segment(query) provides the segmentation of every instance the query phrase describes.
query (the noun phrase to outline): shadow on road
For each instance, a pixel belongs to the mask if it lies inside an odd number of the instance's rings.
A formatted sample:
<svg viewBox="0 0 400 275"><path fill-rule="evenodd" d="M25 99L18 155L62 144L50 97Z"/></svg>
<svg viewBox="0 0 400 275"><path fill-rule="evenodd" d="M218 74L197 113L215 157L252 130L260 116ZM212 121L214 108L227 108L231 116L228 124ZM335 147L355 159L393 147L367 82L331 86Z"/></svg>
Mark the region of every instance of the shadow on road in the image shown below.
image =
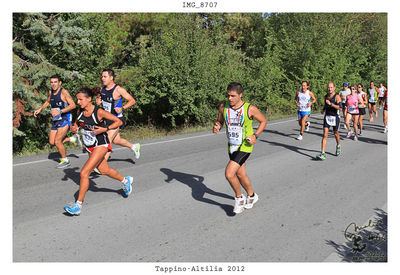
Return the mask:
<svg viewBox="0 0 400 275"><path fill-rule="evenodd" d="M235 214L233 211L233 206L231 205L222 204L213 200L204 197L205 193L212 195L232 200L234 200L234 197L228 195L223 193L217 192L209 188L203 183L204 177L196 175L179 172L174 171L170 169L165 168L161 168L160 171L167 175L165 182L170 182L174 179L186 185L192 189L192 197L196 200L206 203L219 206L225 211L228 216L234 216Z"/></svg>
<svg viewBox="0 0 400 275"><path fill-rule="evenodd" d="M312 150L299 147L291 145L284 143L275 142L266 140L264 139L259 140L262 142L268 143L274 146L277 146L285 148L310 158L311 160L315 160L315 155L311 155L306 153L305 152L312 152L318 153L321 151L316 150ZM334 155L334 154L327 152L325 153L329 155ZM272 131L275 132L277 131Z"/></svg>
<svg viewBox="0 0 400 275"><path fill-rule="evenodd" d="M340 258L342 262L387 262L387 213L381 209L375 208L375 219L370 221L365 225L357 225L354 223L349 224L344 233L344 239L347 241L343 244L338 244L333 241L326 241L326 244L333 247Z"/></svg>
<svg viewBox="0 0 400 275"><path fill-rule="evenodd" d="M96 187L96 183L92 180L102 176L93 172L90 177L89 180L89 187L88 191L97 192L113 192L119 194L124 197L125 197L125 195L122 189L118 189L100 188ZM80 184L80 172L78 167L73 167L75 168L66 168L63 170L65 174L63 178L61 179L64 181L68 181L66 180L71 179L75 184L79 186ZM118 181L111 179L110 180L115 182L115 187L116 187L120 186ZM74 194L75 200L77 200L78 196L79 190Z"/></svg>
<svg viewBox="0 0 400 275"><path fill-rule="evenodd" d="M48 158L50 160L52 160L56 162L57 163L61 162L60 161L61 156L60 155L58 152L51 152L53 153L49 153ZM67 157L72 158L79 158L79 156L76 156L78 155L71 153L73 154L67 154Z"/></svg>
<svg viewBox="0 0 400 275"><path fill-rule="evenodd" d="M365 137L366 136L361 136L363 137L358 137L358 141L364 142L372 144L380 144L387 145L387 141L383 140L379 140Z"/></svg>
<svg viewBox="0 0 400 275"><path fill-rule="evenodd" d="M136 162L131 159L121 159L111 158L107 161L109 162L120 161L129 162L133 164L136 164L134 163Z"/></svg>

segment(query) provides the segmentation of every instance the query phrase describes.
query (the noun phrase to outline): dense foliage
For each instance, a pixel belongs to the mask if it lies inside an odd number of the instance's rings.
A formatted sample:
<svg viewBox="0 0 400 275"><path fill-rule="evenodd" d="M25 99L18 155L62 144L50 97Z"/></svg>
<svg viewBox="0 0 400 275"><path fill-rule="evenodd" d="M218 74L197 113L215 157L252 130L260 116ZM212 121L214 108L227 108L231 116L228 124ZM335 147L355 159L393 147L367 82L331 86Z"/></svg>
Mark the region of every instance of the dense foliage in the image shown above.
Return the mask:
<svg viewBox="0 0 400 275"><path fill-rule="evenodd" d="M38 118L33 118L32 113L44 103L49 89L49 77L57 72L61 77L65 88L74 96L77 89L82 86L100 86L101 71L108 66L117 72L117 82L133 95L138 103L127 112L129 125L153 125L166 128L187 125L203 124L215 119L218 103L224 100L227 84L233 80L243 83L245 98L264 112L292 113L295 109L293 98L303 79L308 81L320 105L328 82L333 81L339 89L344 82L368 84L370 80L387 83L387 14L348 13L344 14L334 13L226 14L151 14L59 13L44 14L14 13L13 18L13 127L14 153L25 149L42 148L47 142L50 120L48 113L50 109L42 111Z"/></svg>

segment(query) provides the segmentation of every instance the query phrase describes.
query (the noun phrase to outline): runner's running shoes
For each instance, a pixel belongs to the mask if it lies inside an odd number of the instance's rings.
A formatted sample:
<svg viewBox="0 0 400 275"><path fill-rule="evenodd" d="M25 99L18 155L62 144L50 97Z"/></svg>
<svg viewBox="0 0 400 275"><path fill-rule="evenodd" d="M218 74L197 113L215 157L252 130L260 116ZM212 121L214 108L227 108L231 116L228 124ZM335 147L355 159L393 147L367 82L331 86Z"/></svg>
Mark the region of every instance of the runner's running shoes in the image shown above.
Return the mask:
<svg viewBox="0 0 400 275"><path fill-rule="evenodd" d="M247 196L246 200L246 204L244 206L245 209L251 209L256 202L257 202L259 198L257 194L255 192L253 196L254 197Z"/></svg>
<svg viewBox="0 0 400 275"><path fill-rule="evenodd" d="M127 178L126 176L127 182L126 184L123 184L123 189L125 193L126 196L129 196L130 195L132 191L132 187L133 179L131 176L128 176Z"/></svg>
<svg viewBox="0 0 400 275"><path fill-rule="evenodd" d="M81 211L81 206L76 202L72 203L71 203L64 207L64 210L70 214L73 215L80 215Z"/></svg>
<svg viewBox="0 0 400 275"><path fill-rule="evenodd" d="M140 158L140 149L141 147L139 143L135 144L134 143L131 149L133 150L133 151L135 155L135 158L138 159Z"/></svg>
<svg viewBox="0 0 400 275"><path fill-rule="evenodd" d="M240 198L235 198L235 204L233 212L237 214L242 213L244 211L244 207L246 202L246 199L244 195L242 194Z"/></svg>
<svg viewBox="0 0 400 275"><path fill-rule="evenodd" d="M55 167L60 169L62 168L65 168L71 165L70 160L66 158L67 159L59 159L61 160L60 163Z"/></svg>

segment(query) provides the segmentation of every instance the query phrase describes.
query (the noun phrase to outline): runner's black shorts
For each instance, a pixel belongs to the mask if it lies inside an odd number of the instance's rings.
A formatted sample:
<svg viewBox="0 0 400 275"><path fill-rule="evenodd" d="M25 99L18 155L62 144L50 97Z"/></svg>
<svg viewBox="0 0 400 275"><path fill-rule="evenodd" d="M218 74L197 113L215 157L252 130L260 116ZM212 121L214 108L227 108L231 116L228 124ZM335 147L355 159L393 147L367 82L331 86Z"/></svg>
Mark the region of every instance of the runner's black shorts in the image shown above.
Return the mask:
<svg viewBox="0 0 400 275"><path fill-rule="evenodd" d="M365 108L366 110L365 106L364 108L359 108L359 115L365 115L366 113Z"/></svg>
<svg viewBox="0 0 400 275"><path fill-rule="evenodd" d="M124 128L126 124L126 120L125 117L118 117L122 122L123 124L118 128L122 129ZM113 122L114 121L105 119L106 126L110 126Z"/></svg>
<svg viewBox="0 0 400 275"><path fill-rule="evenodd" d="M232 153L228 153L229 155L230 160L231 160L237 163L241 166L243 165L250 155L250 153L240 151L236 151L231 154Z"/></svg>
<svg viewBox="0 0 400 275"><path fill-rule="evenodd" d="M337 114L336 117L336 125L334 126L332 126L333 131L335 131L335 132L339 130L340 122L340 118ZM331 126L326 122L326 116L324 116L323 128L328 128L328 130Z"/></svg>

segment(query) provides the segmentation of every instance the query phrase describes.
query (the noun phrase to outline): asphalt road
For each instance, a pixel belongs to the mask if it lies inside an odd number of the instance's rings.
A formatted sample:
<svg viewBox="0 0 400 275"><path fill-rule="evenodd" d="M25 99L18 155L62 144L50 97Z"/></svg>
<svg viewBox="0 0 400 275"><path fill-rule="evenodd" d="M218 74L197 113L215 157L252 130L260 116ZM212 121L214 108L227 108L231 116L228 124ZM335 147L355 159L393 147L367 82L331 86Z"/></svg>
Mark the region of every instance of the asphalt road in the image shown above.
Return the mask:
<svg viewBox="0 0 400 275"><path fill-rule="evenodd" d="M357 255L376 255L371 260L386 256L386 240L377 244L377 238L367 238L371 236L386 237L387 206L387 135L383 133L381 114L375 123L365 122L364 134L358 142L345 138L346 132L341 129L342 156L335 157L335 140L330 133L327 146L327 161L318 161L314 159L320 150L322 127L322 115L312 115L310 131L304 134L304 140L297 142L298 124L294 118L269 122L247 163L247 169L254 188L260 198L254 208L237 215L233 214L233 192L224 177L224 170L228 161L225 131L217 135L206 132L142 141L141 159L136 160L129 149L116 147L109 164L123 175L131 175L134 179L134 193L126 199L123 195L120 183L105 176L92 175L81 215L77 217L68 216L63 209L66 203L74 201L79 187L79 172L88 156L80 150L68 151L72 166L63 170L53 168L57 163L55 154L13 159L13 262L20 262L314 262L354 260L354 248L361 250L363 243L368 246ZM357 244L345 238L344 232L350 233L364 238Z"/></svg>

